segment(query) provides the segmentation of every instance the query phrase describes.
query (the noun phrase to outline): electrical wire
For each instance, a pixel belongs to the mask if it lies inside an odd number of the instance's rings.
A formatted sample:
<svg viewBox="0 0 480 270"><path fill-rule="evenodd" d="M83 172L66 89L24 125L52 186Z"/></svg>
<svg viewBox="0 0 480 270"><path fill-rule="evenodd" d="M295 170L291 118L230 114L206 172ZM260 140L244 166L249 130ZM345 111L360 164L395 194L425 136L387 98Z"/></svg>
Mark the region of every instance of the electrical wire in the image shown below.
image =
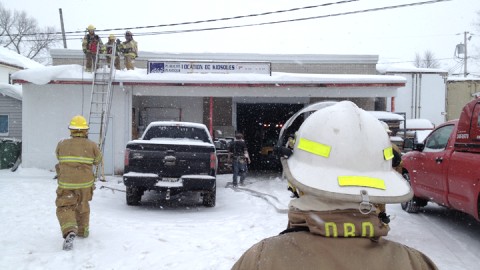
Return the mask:
<svg viewBox="0 0 480 270"><path fill-rule="evenodd" d="M134 35L141 36L184 33L205 31L222 30L228 29L248 27L269 25L319 19L371 12L423 5L432 4L449 1L452 0L431 0L427 1L388 6L367 9L345 12L308 17L284 20L256 23L235 25L227 26L202 28L177 30L137 33ZM282 10L246 15L215 19L202 20L198 21L175 23L158 25L144 26L120 28L102 29L96 30L96 32L114 31L138 29L143 29L165 27L185 25L206 23L237 19L260 16L269 15L277 13L282 13L332 5L349 3L360 0L346 0L337 2L327 3L319 5L288 9L289 10ZM70 32L65 32L65 34L82 34L86 31L72 31ZM62 34L61 32L49 33L58 35Z"/></svg>

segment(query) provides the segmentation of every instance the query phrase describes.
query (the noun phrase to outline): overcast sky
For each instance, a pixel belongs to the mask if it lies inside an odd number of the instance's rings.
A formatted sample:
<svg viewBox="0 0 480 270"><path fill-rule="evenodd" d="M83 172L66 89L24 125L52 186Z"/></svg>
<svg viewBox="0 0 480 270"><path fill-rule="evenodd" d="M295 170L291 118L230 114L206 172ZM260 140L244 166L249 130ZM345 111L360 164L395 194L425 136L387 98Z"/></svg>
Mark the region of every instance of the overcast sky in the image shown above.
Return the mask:
<svg viewBox="0 0 480 270"><path fill-rule="evenodd" d="M65 32L83 31L89 24L93 24L104 39L112 32L123 39L124 29L131 28L140 50L166 52L202 52L330 54L368 54L379 55L381 62L395 63L413 61L415 54L430 50L442 64L441 68L447 69L455 65L454 56L455 46L464 40L463 32L467 31L474 35L468 43L469 55L480 55L480 28L474 24L479 21L480 0L457 0L391 9L382 9L388 7L429 1L427 0L364 0L352 1L330 0L205 0L201 1L195 0L160 1L154 0L131 1L91 0L48 0L44 1L32 0L0 0L4 7L11 10L24 10L29 15L37 19L40 26L54 26L60 31L59 8L62 8L65 28ZM170 27L140 28L140 27L242 16L303 7L319 5L315 8L306 8L295 11L230 20L223 20L211 23L192 24ZM165 33L171 31L212 28L290 20L295 20L308 17L321 17L315 19L249 27L181 33ZM69 40L67 45L69 49L80 49L82 33L68 35ZM480 69L473 62L468 64L472 71ZM371 12L360 12L365 10L378 8L382 10ZM335 14L351 12L356 14L330 16ZM122 30L101 31L99 30L121 28ZM153 35L143 35L147 32L157 32ZM336 3L327 6L319 6L328 3ZM59 43L58 47L63 47L63 43Z"/></svg>

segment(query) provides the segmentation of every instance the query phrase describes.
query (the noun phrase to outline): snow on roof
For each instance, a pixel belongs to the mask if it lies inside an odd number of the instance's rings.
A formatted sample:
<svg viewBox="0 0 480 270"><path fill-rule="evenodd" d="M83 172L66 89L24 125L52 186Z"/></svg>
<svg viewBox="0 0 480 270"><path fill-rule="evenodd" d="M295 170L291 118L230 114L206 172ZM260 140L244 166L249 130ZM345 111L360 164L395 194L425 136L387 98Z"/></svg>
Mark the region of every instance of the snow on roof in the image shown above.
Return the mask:
<svg viewBox="0 0 480 270"><path fill-rule="evenodd" d="M426 119L407 119L406 122L406 129L424 130L430 130L434 128L435 127L433 123L430 120Z"/></svg>
<svg viewBox="0 0 480 270"><path fill-rule="evenodd" d="M426 73L441 74L445 74L449 73L447 71L442 69L426 68L418 68L411 64L388 64L390 65L382 64L377 64L376 69L377 67L377 71L383 74L400 73Z"/></svg>
<svg viewBox="0 0 480 270"><path fill-rule="evenodd" d="M207 127L204 124L191 122L173 121L153 121L155 122L151 122L148 126L147 129L151 127L152 126L179 126L188 127L199 128L203 129Z"/></svg>
<svg viewBox="0 0 480 270"><path fill-rule="evenodd" d="M19 54L9 49L0 46L0 62L1 62L14 66L26 69L30 68L39 67L43 67L43 65L37 62Z"/></svg>
<svg viewBox="0 0 480 270"><path fill-rule="evenodd" d="M22 100L22 86L20 85L12 85L10 84L0 83L0 94L14 98L18 100Z"/></svg>
<svg viewBox="0 0 480 270"><path fill-rule="evenodd" d="M290 73L272 72L272 76L260 74L186 74L164 73L153 73L147 74L147 69L136 69L127 71L120 70L115 72L115 81L119 82L123 81L144 82L149 82L156 81L165 83L174 82L180 82L184 83L195 82L210 82L214 81L218 83L233 83L237 82L246 83L274 83L278 82L287 83L329 83L333 84L340 83L350 84L355 83L376 83L403 84L407 81L403 77L390 75L355 75L347 74L343 75L333 74L306 74ZM51 81L64 81L92 80L92 73L84 73L81 65L59 65L57 66L48 66L18 71L11 75L14 80L21 80L41 85L47 84Z"/></svg>
<svg viewBox="0 0 480 270"><path fill-rule="evenodd" d="M475 77L468 75L467 77L449 76L447 79L447 81L476 81L480 81L480 77Z"/></svg>
<svg viewBox="0 0 480 270"><path fill-rule="evenodd" d="M390 112L384 111L367 111L370 113L378 119L380 120L389 121L403 121L404 119L402 115Z"/></svg>

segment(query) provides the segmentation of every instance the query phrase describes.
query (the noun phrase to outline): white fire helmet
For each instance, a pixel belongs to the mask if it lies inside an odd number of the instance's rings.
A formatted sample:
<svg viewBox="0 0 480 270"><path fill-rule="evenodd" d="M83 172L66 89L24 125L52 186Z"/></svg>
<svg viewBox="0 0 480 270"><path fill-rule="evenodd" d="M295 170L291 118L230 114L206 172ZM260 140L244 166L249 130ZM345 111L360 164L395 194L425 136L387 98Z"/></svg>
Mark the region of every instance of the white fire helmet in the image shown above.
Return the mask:
<svg viewBox="0 0 480 270"><path fill-rule="evenodd" d="M343 101L317 111L308 117L299 128L292 155L283 163L287 178L301 193L319 196L327 200L338 200L347 202L374 203L398 203L410 200L413 194L409 185L401 175L392 169L393 152L390 140L381 123L371 114L359 108L353 103L349 101Z"/></svg>

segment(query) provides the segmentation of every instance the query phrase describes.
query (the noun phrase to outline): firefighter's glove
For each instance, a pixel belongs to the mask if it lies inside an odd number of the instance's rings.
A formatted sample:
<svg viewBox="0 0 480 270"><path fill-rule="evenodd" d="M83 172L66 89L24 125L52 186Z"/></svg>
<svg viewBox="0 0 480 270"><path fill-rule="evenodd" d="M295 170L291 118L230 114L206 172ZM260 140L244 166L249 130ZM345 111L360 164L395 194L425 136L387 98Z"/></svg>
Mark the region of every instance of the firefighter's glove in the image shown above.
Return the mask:
<svg viewBox="0 0 480 270"><path fill-rule="evenodd" d="M386 214L386 213L382 211L383 212L380 212L378 216L381 221L386 224L388 224L390 221L390 216Z"/></svg>

